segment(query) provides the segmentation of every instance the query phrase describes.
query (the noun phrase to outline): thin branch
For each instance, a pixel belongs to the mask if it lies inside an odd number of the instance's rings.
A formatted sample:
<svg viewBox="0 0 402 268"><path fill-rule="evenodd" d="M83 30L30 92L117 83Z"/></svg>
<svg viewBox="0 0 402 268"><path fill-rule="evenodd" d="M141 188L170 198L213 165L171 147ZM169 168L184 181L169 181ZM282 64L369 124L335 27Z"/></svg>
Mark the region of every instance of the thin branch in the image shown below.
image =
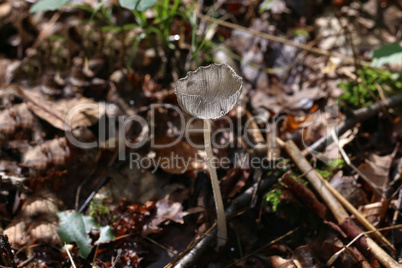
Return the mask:
<svg viewBox="0 0 402 268"><path fill-rule="evenodd" d="M328 260L327 265L329 267L331 266L340 255L343 251L344 251L349 247L361 237L364 235L366 235L380 231L391 230L402 228L402 227L401 223L400 225L391 226L369 231L361 233L358 235L350 242L340 250L338 251Z"/></svg>
<svg viewBox="0 0 402 268"><path fill-rule="evenodd" d="M381 193L378 186L373 183L367 176L354 165L344 150L342 145L340 144L337 136L335 132L336 131L331 131L332 135L332 137L336 143L337 144L339 145L338 148L343 158L348 166L350 167L373 189L373 191L380 195L381 195Z"/></svg>
<svg viewBox="0 0 402 268"><path fill-rule="evenodd" d="M67 253L73 267L74 268L76 268L76 266L69 250L66 243L65 242L64 248L65 246L66 253Z"/></svg>
<svg viewBox="0 0 402 268"><path fill-rule="evenodd" d="M224 267L226 268L231 267L240 262L245 260L249 257L270 246L278 242L291 235L300 229L300 227L296 227L296 228L275 239L271 241L267 244L248 254L242 258Z"/></svg>
<svg viewBox="0 0 402 268"><path fill-rule="evenodd" d="M402 104L402 93L389 98L384 101L380 101L373 104L367 107L361 108L355 111L350 115L348 115L348 118L337 126L335 130L336 134L339 136L343 134L348 130L354 127L357 123L362 122L374 116L380 112L383 106L388 108L392 108ZM311 152L317 151L321 152L328 146L334 142L334 140L331 133L328 133L327 135L321 138L313 144L306 149Z"/></svg>

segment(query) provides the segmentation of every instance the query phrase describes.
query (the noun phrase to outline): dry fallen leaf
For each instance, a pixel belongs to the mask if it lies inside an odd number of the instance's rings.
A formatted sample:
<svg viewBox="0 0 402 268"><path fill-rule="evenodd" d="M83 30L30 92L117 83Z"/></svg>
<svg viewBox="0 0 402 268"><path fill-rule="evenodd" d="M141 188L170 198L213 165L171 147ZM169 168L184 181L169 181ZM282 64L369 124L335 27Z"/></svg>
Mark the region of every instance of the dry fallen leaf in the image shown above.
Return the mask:
<svg viewBox="0 0 402 268"><path fill-rule="evenodd" d="M172 202L168 200L163 199L158 201L157 201L155 205L157 210L156 214L148 225L144 226L144 232L147 233L157 232L162 229L158 226L162 223L167 221L171 221L182 224L184 224L183 217L189 214L187 212L183 212L183 208L181 203L177 202Z"/></svg>
<svg viewBox="0 0 402 268"><path fill-rule="evenodd" d="M29 108L39 117L58 129L65 130L74 129L80 127L87 127L95 124L104 113L104 109L96 102L91 99L83 97L76 99L64 99L52 102L47 100L37 91L24 89L19 89L26 98L29 104Z"/></svg>
<svg viewBox="0 0 402 268"><path fill-rule="evenodd" d="M368 204L367 194L362 190L361 185L359 185L355 182L355 178L352 176L343 176L343 172L339 170L332 178L330 182L332 186L356 208L360 206Z"/></svg>
<svg viewBox="0 0 402 268"><path fill-rule="evenodd" d="M161 167L164 171L175 174L179 174L191 170L202 169L204 165L204 158L198 152L198 150L193 147L188 143L186 141L182 140L174 144L176 138L170 138L166 137L157 139L155 143L158 145L162 145L175 144L165 148L155 149L154 163Z"/></svg>
<svg viewBox="0 0 402 268"><path fill-rule="evenodd" d="M389 172L391 166L392 160L392 156L390 155L383 156L379 156L375 154L371 154L367 160L366 159L366 163L361 164L358 168L359 170L369 178L372 183L381 189L384 185L387 180L388 180Z"/></svg>
<svg viewBox="0 0 402 268"><path fill-rule="evenodd" d="M58 212L60 207L62 206L62 202L56 197L56 195L50 192L43 191L28 199L27 199L22 207L21 211L21 215L26 218L32 218L48 214L54 214L54 215Z"/></svg>
<svg viewBox="0 0 402 268"><path fill-rule="evenodd" d="M13 79L16 71L20 66L22 61L5 59L0 59L0 70L2 70L2 72L0 72L0 86L8 86ZM2 7L4 7L4 4L0 6L0 16L1 18Z"/></svg>
<svg viewBox="0 0 402 268"><path fill-rule="evenodd" d="M297 267L293 261L291 260L285 259L279 256L271 256L267 258L267 261L269 265L269 267L278 268L286 267L289 268L295 268Z"/></svg>
<svg viewBox="0 0 402 268"><path fill-rule="evenodd" d="M22 164L27 167L33 168L38 170L42 170L46 169L47 165L48 165L49 161L47 154L45 153L44 146L42 145L37 145L23 154L23 159Z"/></svg>
<svg viewBox="0 0 402 268"><path fill-rule="evenodd" d="M13 106L13 109L15 109L17 117L18 117L18 125L22 128L27 129L31 129L33 128L34 120L35 120L34 116L30 110L29 111L28 107L26 103L22 103Z"/></svg>
<svg viewBox="0 0 402 268"><path fill-rule="evenodd" d="M51 158L50 161L55 165L59 166L64 165L66 160L70 155L70 151L68 145L67 147L67 142L65 137L61 137L63 138L56 138L47 142L46 142L49 152Z"/></svg>
<svg viewBox="0 0 402 268"><path fill-rule="evenodd" d="M12 247L17 248L24 245L28 242L26 230L26 224L23 220L19 219L16 219L10 223L4 231L4 235L7 235L10 243Z"/></svg>
<svg viewBox="0 0 402 268"><path fill-rule="evenodd" d="M380 223L382 214L382 210L384 209L384 204L381 202L374 202L376 203L369 204L359 207L359 210L362 214L373 226L378 227Z"/></svg>
<svg viewBox="0 0 402 268"><path fill-rule="evenodd" d="M52 164L57 166L61 166L65 164L66 159L70 156L70 151L65 138L56 138L52 140L49 140L42 144L40 144L29 149L23 154L23 164L28 167L40 170L44 170L48 164Z"/></svg>
<svg viewBox="0 0 402 268"><path fill-rule="evenodd" d="M17 123L10 113L10 111L6 109L5 109L0 112L0 133L2 133L8 135L14 133L17 126Z"/></svg>
<svg viewBox="0 0 402 268"><path fill-rule="evenodd" d="M225 177L223 177L220 181L220 186L222 194L225 198L233 198L245 185L249 177L249 171L243 169L237 168L228 171Z"/></svg>
<svg viewBox="0 0 402 268"><path fill-rule="evenodd" d="M61 243L59 236L57 232L58 227L57 220L55 221L43 221L35 222L29 227L29 231L30 237L33 241L37 242L48 243L53 244L53 245Z"/></svg>

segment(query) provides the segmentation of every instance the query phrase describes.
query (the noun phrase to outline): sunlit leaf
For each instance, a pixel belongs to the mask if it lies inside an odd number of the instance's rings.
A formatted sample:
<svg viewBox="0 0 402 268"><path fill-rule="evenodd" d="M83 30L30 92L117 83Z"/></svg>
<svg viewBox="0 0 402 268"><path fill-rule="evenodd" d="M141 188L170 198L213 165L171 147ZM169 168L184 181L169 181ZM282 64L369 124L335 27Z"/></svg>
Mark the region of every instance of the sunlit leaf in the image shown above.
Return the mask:
<svg viewBox="0 0 402 268"><path fill-rule="evenodd" d="M77 211L69 210L71 211L64 211L57 214L60 220L60 223L58 231L59 236L62 241L66 243L75 242L80 249L80 257L86 258L92 249L91 240L87 234L93 229L99 229L100 233L99 239L94 243L97 244L106 243L115 238L111 228L107 226L100 227L97 223L93 218L89 216L85 216Z"/></svg>
<svg viewBox="0 0 402 268"><path fill-rule="evenodd" d="M144 11L149 8L153 6L157 1L158 0L119 0L119 4L123 7L132 10Z"/></svg>
<svg viewBox="0 0 402 268"><path fill-rule="evenodd" d="M373 51L372 55L373 59L372 66L379 67L385 64L391 64L402 61L402 48L398 43L395 43L391 44L385 45L378 49L374 51Z"/></svg>
<svg viewBox="0 0 402 268"><path fill-rule="evenodd" d="M43 11L52 11L60 9L62 7L71 1L72 0L40 0L31 6L30 11L30 13L33 13Z"/></svg>
<svg viewBox="0 0 402 268"><path fill-rule="evenodd" d="M75 242L80 249L79 255L84 258L86 258L92 249L91 244L91 240L88 235L86 230L86 226L84 216L80 213L76 211L64 211L57 214L60 220L60 223L58 231L59 236L62 241L66 243Z"/></svg>

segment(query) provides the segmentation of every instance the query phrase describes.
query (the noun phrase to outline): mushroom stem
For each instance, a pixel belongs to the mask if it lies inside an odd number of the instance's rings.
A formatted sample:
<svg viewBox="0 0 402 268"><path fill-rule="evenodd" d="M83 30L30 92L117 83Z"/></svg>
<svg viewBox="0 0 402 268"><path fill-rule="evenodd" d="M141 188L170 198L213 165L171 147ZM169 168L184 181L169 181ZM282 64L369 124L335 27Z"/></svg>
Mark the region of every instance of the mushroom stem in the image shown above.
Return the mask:
<svg viewBox="0 0 402 268"><path fill-rule="evenodd" d="M217 173L212 161L213 159L213 155L211 143L211 123L209 119L204 119L204 140L205 148L207 156L207 162L209 167L211 180L216 209L217 215L217 247L218 249L226 243L227 237L227 229L223 203L221 194L219 184Z"/></svg>

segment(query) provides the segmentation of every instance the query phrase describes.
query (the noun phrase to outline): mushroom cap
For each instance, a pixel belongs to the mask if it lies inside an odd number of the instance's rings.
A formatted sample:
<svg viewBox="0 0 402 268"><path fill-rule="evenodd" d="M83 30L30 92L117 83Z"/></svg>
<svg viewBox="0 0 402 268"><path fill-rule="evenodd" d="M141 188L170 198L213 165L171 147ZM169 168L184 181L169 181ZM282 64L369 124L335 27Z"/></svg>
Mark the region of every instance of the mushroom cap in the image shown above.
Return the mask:
<svg viewBox="0 0 402 268"><path fill-rule="evenodd" d="M203 66L193 71L188 72L187 76L178 80L175 86L175 91L180 107L187 113L195 117L203 119L215 119L223 116L229 112L236 104L240 95L243 81L241 77L236 74L231 66L224 64L215 64L215 63L208 66Z"/></svg>

